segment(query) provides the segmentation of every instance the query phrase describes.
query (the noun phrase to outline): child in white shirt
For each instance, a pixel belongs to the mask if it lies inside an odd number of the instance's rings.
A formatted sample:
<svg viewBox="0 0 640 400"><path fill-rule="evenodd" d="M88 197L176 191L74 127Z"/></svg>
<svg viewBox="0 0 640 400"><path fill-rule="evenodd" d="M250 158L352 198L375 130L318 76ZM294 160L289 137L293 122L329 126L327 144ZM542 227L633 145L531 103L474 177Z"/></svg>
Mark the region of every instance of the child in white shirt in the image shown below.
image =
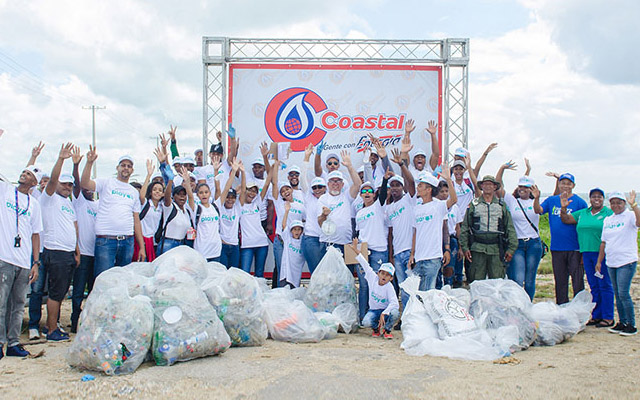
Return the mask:
<svg viewBox="0 0 640 400"><path fill-rule="evenodd" d="M288 216L291 206L291 202L286 202L284 206L285 210L282 223L283 225L281 237L283 241L283 252L281 262L281 267L279 285L281 287L288 285L293 288L299 287L301 278L302 271L305 261L302 251L301 240L304 226L304 222L297 220L293 220L287 225Z"/></svg>
<svg viewBox="0 0 640 400"><path fill-rule="evenodd" d="M400 318L399 305L396 293L391 282L395 272L394 266L390 263L383 263L376 274L357 248L358 240L354 239L351 247L357 255L356 259L364 271L364 275L369 287L369 310L363 319L362 325L373 328L372 337L379 337L382 330L384 330L383 337L386 339L393 339L391 331Z"/></svg>

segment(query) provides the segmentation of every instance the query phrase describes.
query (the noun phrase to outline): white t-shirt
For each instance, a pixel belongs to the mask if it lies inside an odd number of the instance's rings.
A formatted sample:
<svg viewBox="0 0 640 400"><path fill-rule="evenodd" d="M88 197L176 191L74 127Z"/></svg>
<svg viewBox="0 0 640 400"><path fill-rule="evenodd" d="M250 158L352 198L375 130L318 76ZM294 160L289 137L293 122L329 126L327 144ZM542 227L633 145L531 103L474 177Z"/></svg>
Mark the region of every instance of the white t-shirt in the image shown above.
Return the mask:
<svg viewBox="0 0 640 400"><path fill-rule="evenodd" d="M516 233L518 239L535 238L539 237L538 233L532 228L530 223L528 222L523 213L523 208L532 223L537 227L539 226L539 220L540 216L534 211L533 207L534 199L516 199L511 193L506 193L504 198L507 208L510 212ZM518 200L522 206L521 208L518 204Z"/></svg>
<svg viewBox="0 0 640 400"><path fill-rule="evenodd" d="M163 224L166 225L165 238L177 240L181 240L185 239L188 230L191 226L191 219L190 215L193 215L193 211L189 209L189 205L185 203L183 211L174 203L166 207L163 201L162 203L163 213ZM174 207L177 211L175 216L167 225L167 221Z"/></svg>
<svg viewBox="0 0 640 400"><path fill-rule="evenodd" d="M89 256L93 257L95 249L95 226L99 204L99 200L88 201L81 192L77 198L74 196L72 201L76 214L78 229L78 245L81 255Z"/></svg>
<svg viewBox="0 0 640 400"><path fill-rule="evenodd" d="M307 236L320 237L321 233L321 229L315 216L315 213L312 211L305 221L304 231L304 235ZM317 210L318 200L310 190L305 197L305 203L306 207L310 210Z"/></svg>
<svg viewBox="0 0 640 400"><path fill-rule="evenodd" d="M626 210L619 214L614 214L606 217L603 222L603 228L601 240L606 244L605 248L606 262L607 266L611 268L617 268L638 261L638 249L637 240L638 230L635 215L632 211Z"/></svg>
<svg viewBox="0 0 640 400"><path fill-rule="evenodd" d="M69 198L63 197L56 193L49 195L45 192L40 196L40 201L44 231L43 235L44 248L51 250L57 250L70 252L75 251L77 242L77 235L75 225L77 220L75 210Z"/></svg>
<svg viewBox="0 0 640 400"><path fill-rule="evenodd" d="M386 218L384 210L379 201L375 200L373 204L367 207L363 207L356 215L356 228L359 232L359 239L363 242L367 242L368 248L375 251L386 251L388 246L388 227L386 222Z"/></svg>
<svg viewBox="0 0 640 400"><path fill-rule="evenodd" d="M369 298L368 302L370 310L384 310L381 314L388 315L393 310L399 310L399 305L397 295L391 282L388 282L384 285L379 285L379 280L378 276L360 253L356 258L356 259L365 271L365 278L369 287Z"/></svg>
<svg viewBox="0 0 640 400"><path fill-rule="evenodd" d="M416 204L416 199L405 193L401 199L385 206L387 224L393 228L393 253L396 255L404 251L411 250L414 218L414 208Z"/></svg>
<svg viewBox="0 0 640 400"><path fill-rule="evenodd" d="M241 208L240 226L242 239L241 248L252 248L265 246L269 246L269 240L261 224L260 215L259 204L261 200L260 196L256 196L251 203L245 203Z"/></svg>
<svg viewBox="0 0 640 400"><path fill-rule="evenodd" d="M273 200L272 195L271 188L269 188L263 200L259 203L261 221L265 221L268 216L267 208L269 200ZM258 195L259 197L265 185L265 179L259 179L254 176L253 180L257 183L258 189Z"/></svg>
<svg viewBox="0 0 640 400"><path fill-rule="evenodd" d="M222 159L220 168L216 177L215 172L213 165L209 164L201 167L197 169L194 169L194 173L196 176L197 181L205 180L211 191L214 192L215 190L215 179L219 180L220 190L223 190L229 177L229 175L231 168L226 159Z"/></svg>
<svg viewBox="0 0 640 400"><path fill-rule="evenodd" d="M230 245L239 245L239 226L241 211L239 200L236 200L232 208L228 209L224 207L224 202L218 199L216 203L220 212L220 234L221 240Z"/></svg>
<svg viewBox="0 0 640 400"><path fill-rule="evenodd" d="M351 213L351 204L353 200L348 192L343 192L337 196L333 196L329 193L326 193L319 198L317 208L316 217L320 216L324 207L328 207L331 211L326 220L331 220L336 226L336 230L333 235L327 236L321 229L320 242L339 244L343 245L351 242L352 236Z"/></svg>
<svg viewBox="0 0 640 400"><path fill-rule="evenodd" d="M475 196L473 189L465 182L463 177L463 181L460 185L453 181L456 192L457 198L457 204L460 211L464 215L470 203Z"/></svg>
<svg viewBox="0 0 640 400"><path fill-rule="evenodd" d="M288 216L287 220L287 224L289 224L293 221L297 220L304 221L306 216L304 205L304 203L296 201L295 197L294 197ZM276 235L282 235L282 219L285 213L285 202L280 195L274 202L275 211L276 215Z"/></svg>
<svg viewBox="0 0 640 400"><path fill-rule="evenodd" d="M134 226L133 213L139 213L141 209L140 204L138 191L131 185L120 181L115 178L100 178L96 180L96 190L100 200L95 230L97 235L133 235L134 231Z"/></svg>
<svg viewBox="0 0 640 400"><path fill-rule="evenodd" d="M461 220L462 219L459 214L460 214L457 204L453 204L453 206L448 210L447 219L449 235L455 235L456 233L456 226Z"/></svg>
<svg viewBox="0 0 640 400"><path fill-rule="evenodd" d="M356 197L351 204L351 213L352 218L355 218L358 212L364 207L364 203L362 197L358 195Z"/></svg>
<svg viewBox="0 0 640 400"><path fill-rule="evenodd" d="M21 247L14 247L16 234L16 187L0 180L0 227L0 260L19 267L27 269L31 269L32 245L32 235L43 231L43 226L41 216L41 210L39 202L32 196L18 192L18 224L19 234L21 238Z"/></svg>
<svg viewBox="0 0 640 400"><path fill-rule="evenodd" d="M413 226L416 232L416 246L414 254L415 261L429 260L431 259L442 258L443 254L442 248L443 242L443 220L447 219L448 212L446 202L434 198L433 200L425 204L416 205L414 209L414 222Z"/></svg>
<svg viewBox="0 0 640 400"><path fill-rule="evenodd" d="M417 180L419 175L424 172L431 173L433 173L433 169L431 167L429 163L429 159L427 157L426 163L423 169L424 170L420 170L416 169L412 160L408 168L413 177L415 182L417 187Z"/></svg>
<svg viewBox="0 0 640 400"><path fill-rule="evenodd" d="M213 207L210 203L208 208L200 205L201 213L197 222L195 220L197 210L191 215L194 219L194 225L197 231L196 238L194 242L194 249L198 251L206 259L220 257L222 245L219 231L220 225L220 217L214 206Z"/></svg>
<svg viewBox="0 0 640 400"><path fill-rule="evenodd" d="M162 199L159 201L157 206L154 206L152 201L148 199L146 204L149 204L149 208L145 216L141 219L141 223L143 236L148 238L154 236L159 226L163 211L162 204L164 200ZM141 208L147 207L146 205Z"/></svg>
<svg viewBox="0 0 640 400"><path fill-rule="evenodd" d="M286 229L281 235L283 242L283 251L281 265L281 272L280 281L284 280L295 287L299 287L301 278L302 271L305 261L302 251L300 238L296 239L293 238L289 229Z"/></svg>

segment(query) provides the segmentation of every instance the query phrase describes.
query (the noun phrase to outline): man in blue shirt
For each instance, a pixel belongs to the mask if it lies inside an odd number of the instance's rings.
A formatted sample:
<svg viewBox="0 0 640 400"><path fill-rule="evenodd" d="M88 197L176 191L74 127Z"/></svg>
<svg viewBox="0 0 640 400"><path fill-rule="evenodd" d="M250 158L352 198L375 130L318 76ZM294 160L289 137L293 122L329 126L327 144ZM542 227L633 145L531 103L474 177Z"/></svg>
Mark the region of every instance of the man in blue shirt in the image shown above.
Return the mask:
<svg viewBox="0 0 640 400"><path fill-rule="evenodd" d="M540 205L540 192L536 187L532 192L535 198L534 203L535 212L539 214L548 213L551 236L551 243L550 247L555 284L556 301L558 305L568 302L568 286L569 276L571 276L572 286L574 295L584 289L584 270L581 262L581 258L575 225L564 224L561 220L561 206L560 195L554 195L547 198ZM566 192L571 204L566 211L570 214L575 211L588 207L585 201L571 192L575 186L575 179L572 174L566 173L558 176L557 188L561 193Z"/></svg>

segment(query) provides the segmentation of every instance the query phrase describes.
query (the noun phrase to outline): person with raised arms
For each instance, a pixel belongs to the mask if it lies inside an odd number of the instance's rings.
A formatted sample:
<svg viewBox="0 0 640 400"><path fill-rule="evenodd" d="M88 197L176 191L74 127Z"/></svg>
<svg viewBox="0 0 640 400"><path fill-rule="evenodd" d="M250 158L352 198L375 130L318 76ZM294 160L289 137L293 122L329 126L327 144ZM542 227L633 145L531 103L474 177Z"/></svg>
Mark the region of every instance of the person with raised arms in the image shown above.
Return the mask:
<svg viewBox="0 0 640 400"><path fill-rule="evenodd" d="M79 318L82 308L82 302L84 298L85 287L90 294L94 281L95 224L99 205L99 200L95 200L92 192L81 189L80 178L79 165L83 157L79 147L75 146L72 152L74 186L73 191L72 204L76 214L78 230L78 245L80 252L80 263L73 273L72 307L71 322L71 333L77 333ZM32 333L30 328L30 339Z"/></svg>
<svg viewBox="0 0 640 400"><path fill-rule="evenodd" d="M321 228L321 232L320 241L323 245L323 257L328 245L334 245L344 252L344 245L350 243L352 238L351 209L351 204L357 195L357 191L362 183L356 171L353 167L349 153L346 151L342 151L342 163L348 170L353 182L348 192L343 190L345 184L345 180L341 172L335 169L327 175L328 188L328 192L321 196L318 201L318 206L316 212L318 223ZM327 226L322 226L327 222Z"/></svg>
<svg viewBox="0 0 640 400"><path fill-rule="evenodd" d="M619 321L615 326L608 329L612 333L618 333L623 336L631 336L637 334L633 301L630 292L631 283L637 269L638 253L638 227L640 227L640 209L636 201L636 192L632 189L627 198L620 192L609 193L609 201L613 214L604 219L599 256L595 267L597 272L602 273L602 263L606 255L608 267L615 294L615 300L618 313ZM628 204L630 210L625 209Z"/></svg>
<svg viewBox="0 0 640 400"><path fill-rule="evenodd" d="M600 270L597 274L595 267L598 260L604 221L606 217L612 215L613 211L608 207L604 206L604 190L595 187L589 194L590 207L575 211L568 215L567 208L571 203L566 192L560 195L561 205L561 212L560 216L563 223L576 226L577 235L584 268L590 288L593 302L597 304L592 311L592 318L586 324L598 327L612 327L614 322L614 291L605 259L600 260Z"/></svg>
<svg viewBox="0 0 640 400"><path fill-rule="evenodd" d="M227 179L234 179L235 177L230 176L229 172L231 169L231 160L235 159L239 145L239 139L235 138L230 138L229 152L226 159L223 158L224 150L221 142L212 144L209 152L210 164L203 166L197 170L197 183L207 183L211 187L215 187L215 179L221 179L220 185L224 187ZM220 163L216 172L214 165ZM220 141L221 133L218 138Z"/></svg>
<svg viewBox="0 0 640 400"><path fill-rule="evenodd" d="M385 208L390 240L390 258L393 257L397 281L400 285L407 277L407 271L411 269L408 264L411 252L412 238L413 212L416 204L415 193L415 183L412 174L407 166L408 155L412 148L410 139L403 142L400 151L392 149L392 161L400 166L402 176L393 175L388 181L390 197ZM402 290L401 295L403 306L406 306L410 296Z"/></svg>
<svg viewBox="0 0 640 400"><path fill-rule="evenodd" d="M222 249L222 243L220 235L220 215L218 206L214 203L210 203L211 195L211 190L207 184L199 184L197 187L197 195L200 200L200 204L196 204L193 198L193 194L189 187L187 190L189 204L192 209L195 208L193 215L194 228L196 229L196 237L194 243L194 249L198 251L209 262L214 261L219 263Z"/></svg>
<svg viewBox="0 0 640 400"><path fill-rule="evenodd" d="M233 175L240 170L241 181L239 194L241 209L240 225L241 237L240 260L241 267L245 272L249 273L255 260L254 272L256 277L263 277L265 263L268 251L269 240L260 222L260 204L264 199L271 184L276 167L274 164L270 169L261 192L258 189L256 181L247 182L245 169L241 161L234 160L232 168Z"/></svg>
<svg viewBox="0 0 640 400"><path fill-rule="evenodd" d="M44 248L42 259L48 274L47 326L48 330L46 337L48 341L62 341L69 340L69 335L58 328L58 322L61 303L64 299L70 286L74 268L80 264L80 251L78 245L78 228L76 214L70 199L73 189L74 181L73 176L61 173L64 161L72 156L73 144L68 143L61 146L58 158L52 170L49 181L40 199L43 219L43 227Z"/></svg>
<svg viewBox="0 0 640 400"><path fill-rule="evenodd" d="M0 232L0 359L4 357L4 345L7 345L6 356L26 357L29 353L20 343L20 336L28 287L38 279L40 260L40 234L43 229L40 205L29 193L32 188L38 184L42 173L37 167L30 165L23 170L19 177L17 187L0 180L0 224L3 228Z"/></svg>
<svg viewBox="0 0 640 400"><path fill-rule="evenodd" d="M323 246L320 242L321 229L318 223L318 219L312 215L305 218L304 229L304 233L301 243L304 257L310 273L313 274L323 255ZM304 196L304 204L308 210L312 210L311 214L317 210L319 198L326 193L327 188L326 181L321 177L314 177L310 184L307 184L307 173L309 170L309 161L313 151L313 146L310 142L305 151L300 177L300 184L302 188Z"/></svg>
<svg viewBox="0 0 640 400"><path fill-rule="evenodd" d="M435 288L440 289L446 284L452 286L461 287L463 278L462 271L462 258L460 254L458 242L460 227L460 223L464 216L460 211L457 205L457 197L454 190L451 191L448 189L454 185L451 179L451 168L443 168L436 190L436 199L443 201L447 201L448 210L447 221L449 240L449 245L450 263L442 268L438 275ZM443 248L443 254L447 250Z"/></svg>
<svg viewBox="0 0 640 400"><path fill-rule="evenodd" d="M221 255L219 262L229 268L233 267L240 268L239 226L241 214L241 207L236 190L232 188L233 179L228 179L224 187L221 192L219 181L215 181L216 186L215 191L215 203L217 204L220 217ZM234 161L230 174L235 175L240 165ZM237 167L233 171L233 165Z"/></svg>
<svg viewBox="0 0 640 400"><path fill-rule="evenodd" d="M412 174L414 180L417 179L418 175L423 172L432 172L437 168L441 152L440 145L437 134L437 125L435 121L430 120L425 131L429 133L431 140L431 153L428 164L425 151L421 149L417 149L413 156L412 162L408 162L409 166L409 170ZM402 141L404 142L408 140L410 144L410 135L415 129L415 122L410 118L405 125L405 134ZM409 160L409 155L408 153L404 156L407 161Z"/></svg>
<svg viewBox="0 0 640 400"><path fill-rule="evenodd" d="M141 206L142 207L139 216L141 223L143 238L145 245L146 259L149 263L156 259L156 245L154 236L159 227L162 216L162 206L161 201L164 195L164 185L163 181L152 182L151 180L154 174L154 166L151 160L147 160L146 164L147 168L147 174L141 188L139 197ZM134 244L134 254L133 259L136 260L139 252L138 244ZM158 156L158 148L154 152Z"/></svg>
<svg viewBox="0 0 640 400"><path fill-rule="evenodd" d="M35 199L39 199L47 184L50 178L47 172L42 171L40 175L39 181L31 189L30 193ZM45 146L45 145L41 140L37 145L32 148L31 156L26 165L27 167L35 165L37 160ZM42 247L39 251L42 252Z"/></svg>
<svg viewBox="0 0 640 400"><path fill-rule="evenodd" d="M252 163L252 170L253 178L256 182L260 191L261 191L265 183L266 171L270 169L270 165L268 157L269 153L269 149L267 143L263 142L260 146L261 157L256 158ZM273 234L273 223L275 211L273 201L269 192L260 204L260 211L261 223L266 232L269 237Z"/></svg>
<svg viewBox="0 0 640 400"><path fill-rule="evenodd" d="M569 225L562 222L561 217L561 204L560 195L554 195L547 198L541 205L539 195L534 200L534 209L537 214L548 214L551 237L550 250L555 283L556 304L563 304L569 302L568 290L569 276L571 279L574 296L584 289L584 270L581 255L579 251L579 244L575 225ZM576 181L572 174L566 173L558 177L556 184L561 193L566 193L567 199L571 201L567 208L567 214L586 208L586 202L578 196L572 193ZM536 191L534 195L540 192Z"/></svg>

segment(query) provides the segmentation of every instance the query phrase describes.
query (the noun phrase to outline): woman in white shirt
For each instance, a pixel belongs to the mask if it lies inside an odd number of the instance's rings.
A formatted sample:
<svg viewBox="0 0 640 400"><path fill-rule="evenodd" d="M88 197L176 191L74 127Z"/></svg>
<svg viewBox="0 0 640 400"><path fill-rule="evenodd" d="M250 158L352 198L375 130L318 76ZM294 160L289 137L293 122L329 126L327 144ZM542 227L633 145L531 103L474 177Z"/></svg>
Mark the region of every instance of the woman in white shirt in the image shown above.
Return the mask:
<svg viewBox="0 0 640 400"><path fill-rule="evenodd" d="M600 274L602 261L606 257L608 269L615 295L615 300L619 318L619 322L608 331L625 336L629 336L637 334L635 323L634 308L633 301L630 295L630 286L635 273L638 259L638 247L637 243L638 227L640 227L640 210L636 201L636 194L633 190L629 193L628 200L621 192L614 192L609 195L610 208L615 213L605 218L602 234L602 241L596 266L596 271ZM627 201L631 211L626 210Z"/></svg>
<svg viewBox="0 0 640 400"><path fill-rule="evenodd" d="M169 174L169 180L165 189L164 200L162 204L163 212L163 217L162 221L163 225L162 234L158 244L158 255L165 253L173 248L185 244L187 239L193 239L187 237L188 231L193 229L191 216L193 212L187 203L188 196L194 197L190 185L184 186L180 185L173 187L173 176ZM188 171L182 169L183 175L183 179L188 180Z"/></svg>
<svg viewBox="0 0 640 400"><path fill-rule="evenodd" d="M542 255L542 244L539 234L539 216L533 208L534 198L532 188L535 184L534 180L528 176L530 172L529 161L525 159L526 168L525 175L519 179L518 186L513 193L505 193L502 177L505 170L514 170L517 166L511 161L501 165L496 175L496 180L501 183L497 194L500 198L504 198L507 208L510 212L518 240L518 247L507 267L507 277L522 286L533 301L535 293L535 287L537 271Z"/></svg>
<svg viewBox="0 0 640 400"><path fill-rule="evenodd" d="M162 208L161 201L165 192L164 184L160 182L154 182L150 183L154 171L154 167L150 160L147 160L147 175L140 191L140 201L142 208L139 215L141 223L143 236L147 258L147 262L153 261L156 257L156 245L154 236L159 226L162 215ZM136 242L134 245L134 260L136 260L139 249Z"/></svg>
<svg viewBox="0 0 640 400"><path fill-rule="evenodd" d="M200 204L196 204L194 197L188 194L189 206L195 210L193 214L193 225L196 231L196 236L194 242L194 249L200 253L209 262L214 261L219 263L221 252L222 244L219 230L220 226L220 213L217 205L211 203L211 192L209 186L205 183L197 184L196 191Z"/></svg>
<svg viewBox="0 0 640 400"><path fill-rule="evenodd" d="M236 191L232 187L234 179L230 177L226 181L224 189L219 191L220 184L219 180L215 180L216 189L215 194L215 204L217 204L220 220L221 255L219 261L228 268L235 267L240 269L239 225L241 213L241 206ZM232 169L229 173L234 175L238 171Z"/></svg>
<svg viewBox="0 0 640 400"><path fill-rule="evenodd" d="M240 264L242 269L246 272L250 273L252 264L255 260L254 269L256 277L263 277L264 273L264 267L268 251L269 240L261 224L260 211L260 204L266 195L268 188L271 183L274 166L270 169L262 191L259 192L255 181L247 182L245 170L241 161L234 160L231 172L241 170L241 182L239 195L241 207L240 227L241 235Z"/></svg>
<svg viewBox="0 0 640 400"><path fill-rule="evenodd" d="M304 257L310 273L313 274L324 253L324 248L320 241L321 229L317 219L312 215L305 218L304 231L301 243ZM311 215L317 210L319 198L327 192L327 185L325 179L321 177L317 177L313 178L310 185L307 184L307 173L309 169L309 159L313 150L313 145L310 143L306 149L303 164L300 182L304 195L304 202L306 209L310 210Z"/></svg>

